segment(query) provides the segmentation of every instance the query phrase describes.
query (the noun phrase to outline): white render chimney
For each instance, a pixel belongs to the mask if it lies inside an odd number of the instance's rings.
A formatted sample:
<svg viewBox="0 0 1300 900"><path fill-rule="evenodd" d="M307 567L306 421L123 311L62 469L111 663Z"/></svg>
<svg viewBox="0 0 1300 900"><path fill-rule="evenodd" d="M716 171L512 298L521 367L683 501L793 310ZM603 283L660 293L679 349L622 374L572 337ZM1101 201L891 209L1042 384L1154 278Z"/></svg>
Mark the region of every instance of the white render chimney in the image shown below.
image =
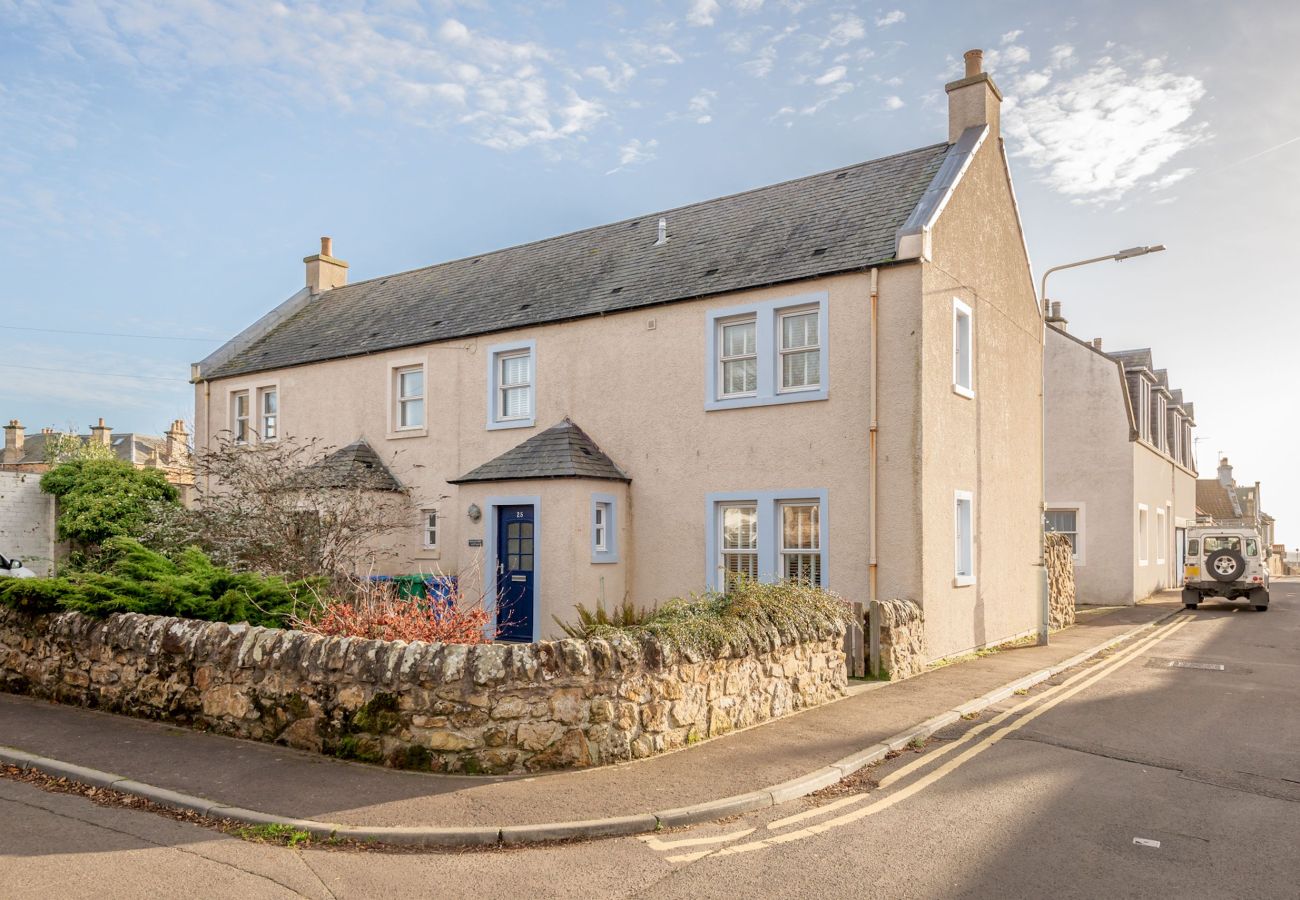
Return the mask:
<svg viewBox="0 0 1300 900"><path fill-rule="evenodd" d="M322 235L321 240L320 254L305 257L303 261L306 265L306 286L313 295L347 284L347 273L348 265L345 261L332 257L332 237Z"/></svg>
<svg viewBox="0 0 1300 900"><path fill-rule="evenodd" d="M986 125L990 127L991 137L998 138L1000 134L1000 109L1002 95L990 76L982 70L983 50L971 49L964 54L965 66L965 76L945 86L949 101L949 143L955 143L963 132L968 128Z"/></svg>
<svg viewBox="0 0 1300 900"><path fill-rule="evenodd" d="M1235 485L1233 477L1233 468L1226 456L1221 458L1217 473L1219 483L1224 487L1231 487Z"/></svg>

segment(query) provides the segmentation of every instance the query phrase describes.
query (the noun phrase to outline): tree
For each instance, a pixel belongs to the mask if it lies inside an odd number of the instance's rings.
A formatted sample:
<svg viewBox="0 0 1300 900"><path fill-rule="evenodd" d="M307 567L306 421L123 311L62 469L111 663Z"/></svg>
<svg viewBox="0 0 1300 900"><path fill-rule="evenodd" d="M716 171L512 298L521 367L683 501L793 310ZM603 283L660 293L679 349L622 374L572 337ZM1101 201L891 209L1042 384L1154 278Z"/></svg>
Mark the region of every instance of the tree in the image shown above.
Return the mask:
<svg viewBox="0 0 1300 900"><path fill-rule="evenodd" d="M111 537L138 537L145 531L158 504L177 506L179 493L158 470L140 470L128 463L114 458L75 458L58 465L41 477L41 489L59 500L56 527L58 538L71 542L79 550L93 558L103 543Z"/></svg>
<svg viewBox="0 0 1300 900"><path fill-rule="evenodd" d="M413 527L412 507L407 496L377 460L375 468L339 464L338 455L315 440L299 441L285 436L275 442L246 445L225 438L195 454L195 471L198 499L194 509L163 508L145 542L173 553L191 544L205 550L217 564L237 570L279 575L291 580L326 576L334 589L349 593L358 575L365 575L394 554L385 538Z"/></svg>
<svg viewBox="0 0 1300 900"><path fill-rule="evenodd" d="M88 440L73 432L56 432L45 437L44 448L46 462L53 466L57 466L63 463L79 460L102 460L117 459L110 445L96 440Z"/></svg>

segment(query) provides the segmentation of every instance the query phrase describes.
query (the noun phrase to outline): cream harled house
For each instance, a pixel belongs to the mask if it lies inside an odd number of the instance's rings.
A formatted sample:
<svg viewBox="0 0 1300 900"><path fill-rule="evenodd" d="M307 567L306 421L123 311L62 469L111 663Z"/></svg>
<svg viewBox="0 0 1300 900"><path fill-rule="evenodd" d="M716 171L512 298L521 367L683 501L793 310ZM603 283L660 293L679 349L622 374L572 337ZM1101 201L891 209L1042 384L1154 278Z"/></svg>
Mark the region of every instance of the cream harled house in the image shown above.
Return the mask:
<svg viewBox="0 0 1300 900"><path fill-rule="evenodd" d="M195 368L197 441L203 447L224 431L251 442L286 435L321 438L359 458L370 450L411 494L411 528L394 565L394 574L442 570L508 612L507 638L530 640L555 635L552 616L572 617L574 604L629 599L640 605L726 583L727 574L811 579L856 600L908 596L924 605L931 654L948 655L1033 630L1037 622L1041 323L999 127L1000 93L971 51L965 77L948 85L950 132L940 143L824 173L490 253L351 284L327 240L307 261L307 286Z"/></svg>

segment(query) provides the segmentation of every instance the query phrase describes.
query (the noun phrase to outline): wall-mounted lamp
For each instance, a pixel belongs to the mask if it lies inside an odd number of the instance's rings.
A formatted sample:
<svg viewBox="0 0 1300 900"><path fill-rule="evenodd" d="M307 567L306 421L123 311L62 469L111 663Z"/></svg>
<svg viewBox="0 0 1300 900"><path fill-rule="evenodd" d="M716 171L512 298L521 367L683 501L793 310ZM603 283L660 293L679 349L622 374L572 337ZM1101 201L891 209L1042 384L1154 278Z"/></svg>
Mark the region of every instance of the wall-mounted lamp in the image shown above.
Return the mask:
<svg viewBox="0 0 1300 900"><path fill-rule="evenodd" d="M467 511L468 516L471 521L476 522L480 520L482 513L480 507L476 504L471 503Z"/></svg>

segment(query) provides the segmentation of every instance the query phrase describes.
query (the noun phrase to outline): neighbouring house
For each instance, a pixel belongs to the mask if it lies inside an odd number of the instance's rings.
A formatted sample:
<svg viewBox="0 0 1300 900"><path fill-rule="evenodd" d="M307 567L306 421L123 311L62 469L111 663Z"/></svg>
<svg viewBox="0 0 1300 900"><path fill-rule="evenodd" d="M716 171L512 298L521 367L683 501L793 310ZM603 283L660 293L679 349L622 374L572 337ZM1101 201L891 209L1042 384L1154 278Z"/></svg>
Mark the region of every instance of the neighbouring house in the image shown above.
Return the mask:
<svg viewBox="0 0 1300 900"><path fill-rule="evenodd" d="M511 640L534 640L558 633L552 617L573 618L575 603L634 601L638 605L726 584L730 575L809 579L854 599L904 597L922 604L930 657L950 655L1033 631L1038 623L1041 322L999 124L1001 94L972 50L964 77L948 85L948 135L936 144L810 176L480 255L353 283L328 238L306 262L306 287L194 367L197 447L226 436L249 444L308 436L378 461L411 498L411 524L391 574L440 570L485 593Z"/></svg>
<svg viewBox="0 0 1300 900"><path fill-rule="evenodd" d="M1196 483L1196 503L1198 515L1205 523L1229 526L1251 527L1258 530L1266 547L1270 547L1275 542L1273 517L1262 511L1260 497L1261 483L1257 481L1252 485L1237 485L1229 459L1225 456L1220 459L1215 479L1199 479Z"/></svg>
<svg viewBox="0 0 1300 900"><path fill-rule="evenodd" d="M1067 534L1074 548L1076 596L1078 604L1132 604L1157 591L1181 585L1185 529L1196 522L1196 470L1192 432L1195 425L1194 406L1177 390L1171 390L1166 370L1155 368L1151 349L1103 352L1101 338L1086 342L1070 334L1059 303L1052 303L1047 336L1047 495L1045 528Z"/></svg>
<svg viewBox="0 0 1300 900"><path fill-rule="evenodd" d="M183 500L188 501L193 484L193 473L188 431L183 420L174 420L165 435L148 435L131 432L116 433L102 418L84 434L66 433L47 427L29 435L18 419L12 419L4 428L4 448L0 458L0 471L43 473L50 470L61 447L66 447L70 441L85 444L99 444L109 448L113 456L140 469L157 469L163 471L168 481L180 489Z"/></svg>

